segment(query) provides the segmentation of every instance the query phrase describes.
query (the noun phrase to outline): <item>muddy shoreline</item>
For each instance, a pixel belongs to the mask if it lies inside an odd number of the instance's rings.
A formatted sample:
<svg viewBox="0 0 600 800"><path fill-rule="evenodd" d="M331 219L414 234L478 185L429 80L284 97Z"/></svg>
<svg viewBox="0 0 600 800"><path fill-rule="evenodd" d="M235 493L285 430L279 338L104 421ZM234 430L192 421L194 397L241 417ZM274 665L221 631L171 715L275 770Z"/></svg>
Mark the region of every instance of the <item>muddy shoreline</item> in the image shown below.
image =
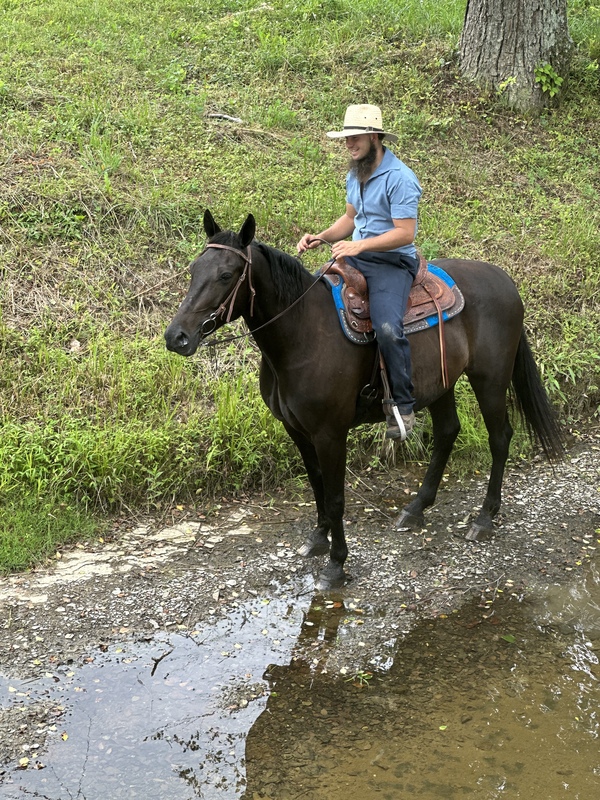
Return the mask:
<svg viewBox="0 0 600 800"><path fill-rule="evenodd" d="M118 642L156 642L155 660L162 657L169 635L186 637L211 628L248 603L282 602L306 617L315 603L313 586L324 559L305 562L295 555L313 521L310 497L290 499L277 495L221 504L192 514L183 508L178 523L165 527L149 519L118 530L111 540L76 546L45 567L3 579L0 584L0 672L6 682L0 719L0 763L6 771L29 753L32 740L43 751L43 741L62 711L40 704L19 710L11 682L52 680L52 675L93 662ZM322 602L343 604L350 615L368 611L329 657L329 670L358 670L373 663L373 653L382 653L389 638L406 636L419 620L447 616L477 595L489 610L498 596L522 597L537 587L577 580L600 553L600 430L596 428L574 436L566 460L554 471L542 460L509 469L504 484L504 499L495 537L488 542L467 542L462 538L470 512L482 502L484 480L453 484L451 476L441 489L436 506L426 514L426 527L420 532L398 532L393 529L394 515L415 479L403 472L370 474L368 482L349 474L346 516L351 582Z"/></svg>

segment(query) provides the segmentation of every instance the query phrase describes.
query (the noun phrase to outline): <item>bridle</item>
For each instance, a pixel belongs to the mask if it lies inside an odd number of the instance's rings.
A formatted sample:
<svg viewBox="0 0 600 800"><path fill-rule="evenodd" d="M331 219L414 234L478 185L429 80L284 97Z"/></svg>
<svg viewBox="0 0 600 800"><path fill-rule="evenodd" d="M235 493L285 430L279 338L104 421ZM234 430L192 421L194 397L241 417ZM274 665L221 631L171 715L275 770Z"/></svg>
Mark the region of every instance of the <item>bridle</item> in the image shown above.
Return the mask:
<svg viewBox="0 0 600 800"><path fill-rule="evenodd" d="M252 258L251 243L247 246L246 251L227 245L208 242L200 257L210 248L226 250L232 252L242 258L245 263L244 268L233 289L216 310L210 314L202 324L200 330L202 346L211 346L228 343L235 340L246 338L270 325L280 318L304 298L307 293L315 286L321 276L325 274L333 263L334 259L320 272L318 277L299 297L281 312L257 328L250 330L244 334L228 337L224 339L203 341L206 337L216 330L217 319L227 313L224 323L230 323L235 302L239 288L247 278L251 296L250 305L250 316L253 316L254 302L256 291L252 282Z"/></svg>
<svg viewBox="0 0 600 800"><path fill-rule="evenodd" d="M249 288L251 293L250 310L250 316L253 315L255 292L252 282L251 267L252 269L252 257L251 246L248 244L246 253L236 248L226 245L214 243L208 243L201 255L209 248L226 250L234 253L243 259L245 263L243 271L233 289L216 310L203 323L200 330L202 337L206 336L213 332L216 328L216 319L227 312L226 323L230 322L233 312L235 302L239 288L248 277ZM212 325L212 327L204 328L208 325Z"/></svg>

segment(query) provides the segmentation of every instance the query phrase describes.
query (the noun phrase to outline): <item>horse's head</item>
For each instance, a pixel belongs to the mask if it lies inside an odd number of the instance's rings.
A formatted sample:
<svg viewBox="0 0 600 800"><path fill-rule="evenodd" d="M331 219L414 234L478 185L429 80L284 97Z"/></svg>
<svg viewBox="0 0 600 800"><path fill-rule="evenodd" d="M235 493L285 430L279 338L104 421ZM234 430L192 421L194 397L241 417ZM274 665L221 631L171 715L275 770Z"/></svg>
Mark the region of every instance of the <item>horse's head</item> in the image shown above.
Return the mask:
<svg viewBox="0 0 600 800"><path fill-rule="evenodd" d="M208 209L204 215L204 228L209 240L204 251L190 265L191 280L190 287L173 320L165 332L166 347L170 350L185 356L193 355L201 340L229 321L239 316L247 303L248 288L241 284L250 283L250 247L255 231L255 219L250 213L238 233L222 232Z"/></svg>

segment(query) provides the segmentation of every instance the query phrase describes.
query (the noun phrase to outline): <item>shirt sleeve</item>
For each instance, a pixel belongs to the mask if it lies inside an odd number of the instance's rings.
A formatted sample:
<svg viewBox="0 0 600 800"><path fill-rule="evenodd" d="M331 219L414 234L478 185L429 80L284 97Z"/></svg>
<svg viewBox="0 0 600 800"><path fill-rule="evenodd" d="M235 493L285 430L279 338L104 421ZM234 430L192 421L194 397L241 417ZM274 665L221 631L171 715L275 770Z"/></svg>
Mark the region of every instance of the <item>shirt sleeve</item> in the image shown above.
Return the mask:
<svg viewBox="0 0 600 800"><path fill-rule="evenodd" d="M395 170L388 173L387 191L391 214L392 219L416 219L418 215L418 203L422 193L422 189L416 177L412 171L408 170L404 173L399 170Z"/></svg>

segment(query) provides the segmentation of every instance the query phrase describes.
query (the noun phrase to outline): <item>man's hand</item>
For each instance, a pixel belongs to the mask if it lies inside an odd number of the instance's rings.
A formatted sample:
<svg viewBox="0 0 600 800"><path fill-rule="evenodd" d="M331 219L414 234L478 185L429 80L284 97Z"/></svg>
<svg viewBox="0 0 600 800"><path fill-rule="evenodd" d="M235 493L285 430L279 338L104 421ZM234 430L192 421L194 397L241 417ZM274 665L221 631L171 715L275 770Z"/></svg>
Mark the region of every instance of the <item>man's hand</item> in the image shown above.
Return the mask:
<svg viewBox="0 0 600 800"><path fill-rule="evenodd" d="M297 251L300 255L307 250L318 248L323 242L323 240L310 234L305 234L302 238L297 245Z"/></svg>
<svg viewBox="0 0 600 800"><path fill-rule="evenodd" d="M332 247L332 255L335 259L349 256L356 256L368 249L364 246L368 240L355 240L353 241L342 241L335 243Z"/></svg>

